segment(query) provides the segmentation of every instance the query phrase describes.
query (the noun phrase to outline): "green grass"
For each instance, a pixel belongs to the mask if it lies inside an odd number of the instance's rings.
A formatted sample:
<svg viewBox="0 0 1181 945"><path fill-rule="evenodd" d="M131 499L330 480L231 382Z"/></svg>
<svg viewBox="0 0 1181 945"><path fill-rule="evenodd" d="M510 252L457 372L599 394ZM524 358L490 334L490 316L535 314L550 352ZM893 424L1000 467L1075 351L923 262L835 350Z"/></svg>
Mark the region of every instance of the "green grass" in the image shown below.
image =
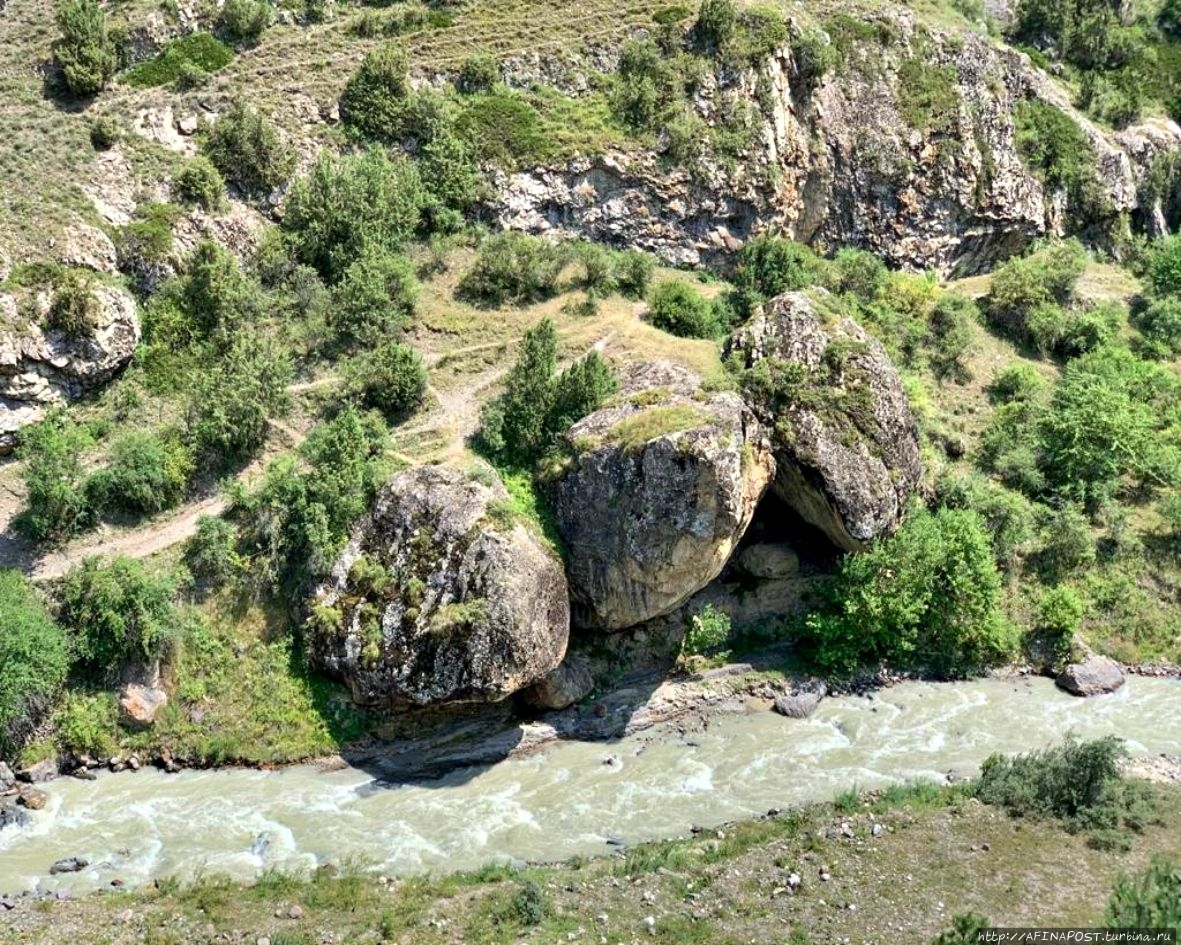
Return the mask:
<svg viewBox="0 0 1181 945"><path fill-rule="evenodd" d="M195 66L207 73L218 72L233 60L233 50L210 34L197 33L171 40L156 57L134 66L124 75L124 79L129 85L140 88L156 87L174 82L187 67Z"/></svg>
<svg viewBox="0 0 1181 945"><path fill-rule="evenodd" d="M644 410L620 421L607 433L610 441L619 445L628 451L637 451L653 439L691 429L703 422L703 415L700 409L687 405L675 405Z"/></svg>

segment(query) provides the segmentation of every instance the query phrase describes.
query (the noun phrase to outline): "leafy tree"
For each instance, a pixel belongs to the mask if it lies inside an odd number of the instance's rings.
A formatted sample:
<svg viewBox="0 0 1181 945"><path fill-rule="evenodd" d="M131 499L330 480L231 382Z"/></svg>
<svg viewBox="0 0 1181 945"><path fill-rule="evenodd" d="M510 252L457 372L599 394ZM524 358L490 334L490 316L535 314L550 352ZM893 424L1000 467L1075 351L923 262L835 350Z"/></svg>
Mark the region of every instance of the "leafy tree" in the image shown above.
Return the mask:
<svg viewBox="0 0 1181 945"><path fill-rule="evenodd" d="M486 240L473 267L462 279L457 290L460 296L483 305L497 306L512 302L520 304L544 299L554 294L560 274L570 260L570 248L566 245L515 231L505 231Z"/></svg>
<svg viewBox="0 0 1181 945"><path fill-rule="evenodd" d="M972 341L972 325L978 320L979 311L974 301L964 296L953 293L941 295L933 310L928 323L927 342L931 364L937 376L943 378L950 377L960 380L970 379L970 372L964 360L970 352Z"/></svg>
<svg viewBox="0 0 1181 945"><path fill-rule="evenodd" d="M1143 336L1145 348L1149 355L1159 357L1170 357L1181 353L1181 296L1153 300L1139 317L1138 324Z"/></svg>
<svg viewBox="0 0 1181 945"><path fill-rule="evenodd" d="M623 45L611 97L613 110L623 123L637 131L654 129L663 124L675 105L682 98L684 81L678 69L676 60L670 57L654 41L633 39Z"/></svg>
<svg viewBox="0 0 1181 945"><path fill-rule="evenodd" d="M62 332L71 337L78 338L93 334L98 324L99 306L94 294L95 278L87 271L70 268L62 271L57 277L46 321L46 327Z"/></svg>
<svg viewBox="0 0 1181 945"><path fill-rule="evenodd" d="M702 0L694 28L695 39L699 46L708 50L720 49L732 40L737 30L739 17L738 10L734 0Z"/></svg>
<svg viewBox="0 0 1181 945"><path fill-rule="evenodd" d="M243 326L255 320L262 310L263 302L257 286L242 269L236 258L218 242L212 239L204 239L198 245L189 261L184 278L181 299L185 310L202 335L226 339Z"/></svg>
<svg viewBox="0 0 1181 945"><path fill-rule="evenodd" d="M87 495L96 509L134 514L154 514L172 506L182 498L193 469L193 461L188 449L178 436L169 434L162 437L150 431L129 431L113 444L107 465L91 477L86 486Z"/></svg>
<svg viewBox="0 0 1181 945"><path fill-rule="evenodd" d="M89 96L101 91L118 67L118 53L103 12L96 0L63 0L57 11L57 25L62 34L53 50L67 90L75 96Z"/></svg>
<svg viewBox="0 0 1181 945"><path fill-rule="evenodd" d="M546 426L551 436L556 436L599 407L619 387L609 363L595 350L571 365L559 375L554 385L553 398L547 414Z"/></svg>
<svg viewBox="0 0 1181 945"><path fill-rule="evenodd" d="M822 260L807 246L780 238L764 234L749 240L740 251L735 279L736 285L757 301L770 299L789 291L799 290L823 282L826 268Z"/></svg>
<svg viewBox="0 0 1181 945"><path fill-rule="evenodd" d="M1056 106L1038 100L1020 102L1016 110L1016 147L1023 161L1049 188L1065 192L1074 218L1078 223L1087 224L1101 221L1112 214L1111 205L1098 178L1094 150L1076 122Z"/></svg>
<svg viewBox="0 0 1181 945"><path fill-rule="evenodd" d="M16 570L0 570L0 673L0 759L13 759L39 723L63 684L69 667L69 649L64 631L53 619L33 588Z"/></svg>
<svg viewBox="0 0 1181 945"><path fill-rule="evenodd" d="M423 402L428 386L427 372L421 358L412 347L392 341L386 341L355 360L348 368L349 389L366 405L377 409L390 418L398 418L413 411Z"/></svg>
<svg viewBox="0 0 1181 945"><path fill-rule="evenodd" d="M308 176L297 181L288 199L283 225L289 234L298 259L314 267L330 283L336 283L367 248L395 253L411 239L418 227L427 196L416 168L403 158L390 159L379 149L370 149L358 154L337 158L323 154Z"/></svg>
<svg viewBox="0 0 1181 945"><path fill-rule="evenodd" d="M470 56L466 59L461 67L457 83L459 90L467 94L490 91L500 80L500 70L496 59L487 53L478 53Z"/></svg>
<svg viewBox="0 0 1181 945"><path fill-rule="evenodd" d="M457 231L462 226L462 217L486 192L487 184L474 159L471 147L450 125L438 130L418 151L418 164L424 184L432 199L427 207L432 229L437 232Z"/></svg>
<svg viewBox="0 0 1181 945"><path fill-rule="evenodd" d="M1149 257L1148 280L1154 294L1159 297L1181 297L1181 236L1175 235L1158 241L1153 247Z"/></svg>
<svg viewBox="0 0 1181 945"><path fill-rule="evenodd" d="M267 27L272 23L272 7L264 0L225 0L218 18L218 25L230 39L241 42L256 42Z"/></svg>
<svg viewBox="0 0 1181 945"><path fill-rule="evenodd" d="M342 118L352 127L366 137L381 141L394 142L403 136L406 107L410 91L407 75L410 61L398 44L388 43L366 54L359 68L348 81L341 99Z"/></svg>
<svg viewBox="0 0 1181 945"><path fill-rule="evenodd" d="M224 204L224 181L217 169L209 159L202 155L197 155L188 161L177 174L173 182L173 189L177 198L186 203L194 204L209 212L217 211Z"/></svg>
<svg viewBox="0 0 1181 945"><path fill-rule="evenodd" d="M26 490L25 506L17 520L17 525L24 534L37 541L59 542L89 527L94 522L96 511L86 496L85 479L81 458L84 451L92 443L89 433L69 420L64 411L50 413L43 422L22 431L22 442L17 454L24 463L22 474Z"/></svg>
<svg viewBox="0 0 1181 945"><path fill-rule="evenodd" d="M228 581L243 565L237 551L237 531L233 524L225 519L202 515L197 522L196 531L184 546L183 562L190 575L196 580L212 586L219 586Z"/></svg>
<svg viewBox="0 0 1181 945"><path fill-rule="evenodd" d="M966 509L976 512L985 524L998 566L1005 571L1014 571L1021 557L1029 551L1034 535L1032 524L1033 510L1030 502L1021 495L978 474L963 476L944 476L937 482L935 499L939 507Z"/></svg>
<svg viewBox="0 0 1181 945"><path fill-rule="evenodd" d="M834 584L827 592L826 607L806 619L817 662L827 670L848 674L864 663L885 659L895 666L925 665L941 675L955 676L1010 658L1016 646L1015 635L1001 608L1001 581L983 520L973 510L941 509L933 513L921 510L912 514L893 537L877 542L867 553L845 556Z"/></svg>
<svg viewBox="0 0 1181 945"><path fill-rule="evenodd" d="M285 182L295 167L295 156L282 141L274 124L242 99L236 99L211 127L204 129L201 138L202 149L224 178L236 184L249 195L266 195Z"/></svg>
<svg viewBox="0 0 1181 945"><path fill-rule="evenodd" d="M342 279L333 292L332 325L340 337L347 341L369 345L400 335L408 325L414 312L419 290L413 267L404 257L375 247L367 247L363 254L347 268Z"/></svg>
<svg viewBox="0 0 1181 945"><path fill-rule="evenodd" d="M656 327L678 336L692 338L715 338L721 333L722 327L710 302L686 282L676 280L660 283L649 296L648 320Z"/></svg>
<svg viewBox="0 0 1181 945"><path fill-rule="evenodd" d="M287 402L286 387L290 380L291 368L288 358L261 335L241 333L236 335L224 355L213 368L199 376L189 407L188 435L193 453L214 467L227 467L250 457L265 441L268 418L283 409Z"/></svg>
<svg viewBox="0 0 1181 945"><path fill-rule="evenodd" d="M1181 932L1181 867L1166 857L1156 856L1144 873L1136 877L1121 873L1111 893L1104 916L1104 926L1110 929L1169 929Z"/></svg>
<svg viewBox="0 0 1181 945"><path fill-rule="evenodd" d="M1081 244L1074 240L1047 244L1037 248L1027 256L1011 259L994 272L984 307L990 321L1022 341L1030 340L1030 317L1038 308L1050 306L1067 307L1074 301L1076 286L1086 267L1086 254Z"/></svg>
<svg viewBox="0 0 1181 945"><path fill-rule="evenodd" d="M163 655L170 642L173 626L170 582L149 573L141 562L125 557L117 557L108 564L93 556L70 571L64 580L61 592L61 621L72 632L78 659L93 670L102 673L115 670L128 661L151 661Z"/></svg>
<svg viewBox="0 0 1181 945"><path fill-rule="evenodd" d="M629 298L640 299L646 296L655 268L655 260L649 254L636 250L626 250L615 255L613 262L613 280L621 293Z"/></svg>

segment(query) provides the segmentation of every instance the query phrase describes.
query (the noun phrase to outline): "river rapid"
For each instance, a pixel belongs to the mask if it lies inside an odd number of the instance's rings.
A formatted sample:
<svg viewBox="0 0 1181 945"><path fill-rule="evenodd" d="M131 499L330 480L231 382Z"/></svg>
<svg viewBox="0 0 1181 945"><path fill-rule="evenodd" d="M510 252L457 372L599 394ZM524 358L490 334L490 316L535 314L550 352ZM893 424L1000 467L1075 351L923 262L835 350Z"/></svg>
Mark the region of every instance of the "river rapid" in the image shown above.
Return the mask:
<svg viewBox="0 0 1181 945"><path fill-rule="evenodd" d="M386 875L474 868L497 860L549 860L607 852L621 844L682 835L694 824L708 826L832 796L854 785L866 790L901 780L972 773L991 752L1016 753L1054 743L1070 730L1084 737L1120 734L1134 755L1176 752L1181 746L1181 681L1134 676L1114 695L1085 700L1065 695L1044 678L982 680L949 684L907 682L865 697L828 698L809 720L788 720L769 711L720 714L702 731L685 734L668 725L613 742L560 742L539 754L412 784L388 785L353 767L327 773L306 765L273 772L231 770L102 774L94 782L65 778L43 785L51 800L26 829L0 831L0 893L33 889L84 892L121 880L130 888L162 876L222 873L246 879L267 868L298 869L359 857ZM49 877L50 864L69 855L85 857L91 864L84 872Z"/></svg>

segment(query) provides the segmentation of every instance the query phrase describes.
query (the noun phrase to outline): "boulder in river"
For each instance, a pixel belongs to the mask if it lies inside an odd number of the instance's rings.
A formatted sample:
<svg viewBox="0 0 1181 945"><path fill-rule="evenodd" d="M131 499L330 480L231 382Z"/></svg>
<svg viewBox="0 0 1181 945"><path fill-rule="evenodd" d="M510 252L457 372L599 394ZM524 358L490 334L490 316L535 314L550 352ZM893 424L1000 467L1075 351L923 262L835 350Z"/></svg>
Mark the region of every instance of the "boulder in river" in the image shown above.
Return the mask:
<svg viewBox="0 0 1181 945"><path fill-rule="evenodd" d="M1115 692L1125 683L1125 676L1119 664L1107 657L1095 654L1091 654L1081 661L1069 664L1056 678L1056 685L1073 695L1085 697Z"/></svg>
<svg viewBox="0 0 1181 945"><path fill-rule="evenodd" d="M803 719L809 717L816 709L827 694L827 686L822 680L811 680L793 687L790 692L774 697L774 710L785 717L796 719Z"/></svg>
<svg viewBox="0 0 1181 945"><path fill-rule="evenodd" d="M396 702L422 705L456 701L498 701L546 676L565 656L569 632L569 600L561 562L537 529L514 512L506 489L492 469L482 465L472 472L438 466L401 470L382 488L371 511L363 518L334 567L330 581L318 590L309 622L319 663L348 683L356 700L366 704Z"/></svg>
<svg viewBox="0 0 1181 945"><path fill-rule="evenodd" d="M893 531L922 476L918 426L898 374L882 345L848 317L824 310L827 293L789 292L768 302L763 312L733 334L726 345L730 356L752 371L746 386L749 403L772 431L776 462L775 493L805 520L823 532L836 546L847 551L863 550L874 540Z"/></svg>
<svg viewBox="0 0 1181 945"><path fill-rule="evenodd" d="M51 875L79 872L85 869L89 866L89 861L83 857L75 856L58 860L52 864L49 871Z"/></svg>
<svg viewBox="0 0 1181 945"><path fill-rule="evenodd" d="M619 392L610 403L574 424L566 436L574 457L556 482L554 506L559 529L567 550L567 570L576 626L609 631L631 627L674 610L719 574L750 523L756 506L774 475L774 464L764 428L735 392L706 392L695 373L667 361L633 365L622 372Z"/></svg>

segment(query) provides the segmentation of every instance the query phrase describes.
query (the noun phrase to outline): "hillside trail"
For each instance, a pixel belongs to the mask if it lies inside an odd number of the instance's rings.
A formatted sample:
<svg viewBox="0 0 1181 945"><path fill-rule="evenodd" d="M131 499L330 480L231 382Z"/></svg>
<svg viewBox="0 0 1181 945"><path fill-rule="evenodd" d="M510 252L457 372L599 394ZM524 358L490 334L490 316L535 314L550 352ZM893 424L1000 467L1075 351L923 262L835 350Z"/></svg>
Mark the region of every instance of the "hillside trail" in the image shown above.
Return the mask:
<svg viewBox="0 0 1181 945"><path fill-rule="evenodd" d="M230 504L223 493L201 496L155 519L127 528L105 525L58 548L46 551L37 549L16 533L11 523L24 503L15 475L15 464L0 472L0 568L17 568L38 583L58 580L86 558L97 555L146 558L164 551L194 536L201 518L222 516ZM430 455L432 463L457 459L464 453L468 439L478 430L480 408L486 393L501 381L509 368L499 367L474 375L453 389L427 388L434 405L425 415L394 431L392 439L395 448L408 438L425 433L437 433L444 445ZM299 447L308 433L274 418L268 422L275 434L263 453L236 476L239 482L248 482L259 475L272 458ZM427 365L436 366L441 360L505 344L500 342L427 355ZM340 379L335 376L330 376L291 386L290 393L299 393L329 386ZM582 352L603 351L615 332L608 332ZM411 464L415 461L399 450L394 456Z"/></svg>

